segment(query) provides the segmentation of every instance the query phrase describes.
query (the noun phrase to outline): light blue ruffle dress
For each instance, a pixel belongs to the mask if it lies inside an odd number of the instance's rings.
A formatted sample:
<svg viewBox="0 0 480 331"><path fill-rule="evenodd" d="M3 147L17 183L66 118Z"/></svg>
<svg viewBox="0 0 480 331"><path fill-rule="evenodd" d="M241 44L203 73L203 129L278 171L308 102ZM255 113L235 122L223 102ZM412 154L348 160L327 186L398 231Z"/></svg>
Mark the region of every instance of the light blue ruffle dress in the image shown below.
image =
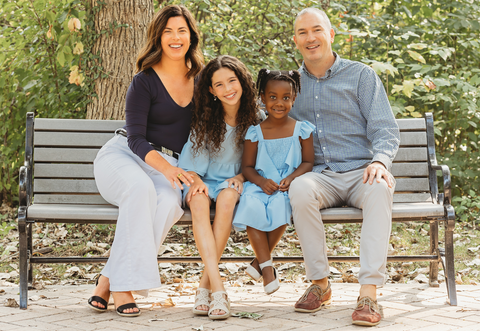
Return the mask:
<svg viewBox="0 0 480 331"><path fill-rule="evenodd" d="M315 129L314 125L307 121L297 121L295 125L293 136L276 139L264 139L260 125L252 126L248 129L245 139L254 142L258 142L256 162L255 168L260 175L266 178L271 179L278 184L283 179L295 171L302 161L302 153L299 138L307 140ZM288 192L283 192L278 190L271 195L267 195L259 186L247 181L244 185L244 190L239 203L233 223L236 230L241 231L246 230L247 226L266 232L272 231L285 224L291 224L291 207L288 195Z"/></svg>
<svg viewBox="0 0 480 331"><path fill-rule="evenodd" d="M218 152L212 156L207 143L206 148L200 149L197 155L193 155L193 145L189 137L188 141L184 146L179 159L178 167L188 171L196 172L202 179L208 188L209 197L215 201L219 193L224 189L228 187L226 180L235 176L241 172L241 163L243 151L243 145L239 150L236 146L235 137L236 139L236 132L235 128L225 123L227 132ZM184 185L183 196L183 201L190 188Z"/></svg>

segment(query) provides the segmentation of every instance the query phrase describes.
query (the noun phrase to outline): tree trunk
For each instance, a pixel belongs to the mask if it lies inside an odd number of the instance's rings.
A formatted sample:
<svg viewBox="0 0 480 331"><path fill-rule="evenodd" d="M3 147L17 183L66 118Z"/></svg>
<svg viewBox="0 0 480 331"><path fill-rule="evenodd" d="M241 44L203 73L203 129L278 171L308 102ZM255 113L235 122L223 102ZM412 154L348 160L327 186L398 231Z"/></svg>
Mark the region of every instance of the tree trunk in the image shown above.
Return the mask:
<svg viewBox="0 0 480 331"><path fill-rule="evenodd" d="M103 0L105 4L95 17L95 32L108 31L100 35L94 46L92 53L100 56L102 72L94 69L92 75L99 74L95 82L95 92L98 97L92 97L92 102L87 105L87 119L125 119L125 98L128 87L134 75L136 58L145 41L148 23L152 20L154 10L152 0ZM91 7L98 6L97 0L90 0ZM115 25L128 24L128 27L115 28Z"/></svg>

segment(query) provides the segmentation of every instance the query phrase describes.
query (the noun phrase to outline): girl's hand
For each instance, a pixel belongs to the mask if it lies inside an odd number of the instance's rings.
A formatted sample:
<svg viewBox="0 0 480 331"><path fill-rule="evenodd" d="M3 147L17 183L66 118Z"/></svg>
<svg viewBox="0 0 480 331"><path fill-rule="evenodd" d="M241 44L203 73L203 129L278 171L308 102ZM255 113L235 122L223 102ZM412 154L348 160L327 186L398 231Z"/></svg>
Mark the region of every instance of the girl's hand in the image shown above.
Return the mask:
<svg viewBox="0 0 480 331"><path fill-rule="evenodd" d="M172 166L171 166L161 172L163 173L163 174L172 185L172 186L175 190L176 186L177 185L180 189L184 190L183 189L182 181L185 185L189 186L194 182L193 177L184 170L178 167Z"/></svg>
<svg viewBox="0 0 480 331"><path fill-rule="evenodd" d="M262 181L260 186L265 193L269 195L273 194L273 193L279 189L279 185L271 179L267 179L265 177Z"/></svg>
<svg viewBox="0 0 480 331"><path fill-rule="evenodd" d="M293 180L290 176L285 177L287 178L282 179L279 185L279 190L283 192L288 191L290 185Z"/></svg>
<svg viewBox="0 0 480 331"><path fill-rule="evenodd" d="M204 182L203 183L202 179L197 176L195 176L194 183L192 184L190 189L185 198L187 202L190 202L192 196L203 193L208 197L208 188Z"/></svg>
<svg viewBox="0 0 480 331"><path fill-rule="evenodd" d="M239 175L235 176L226 180L228 182L228 186L229 188L233 186L234 189L240 194L242 193L243 189L243 181L240 180ZM243 176L242 177L243 179Z"/></svg>

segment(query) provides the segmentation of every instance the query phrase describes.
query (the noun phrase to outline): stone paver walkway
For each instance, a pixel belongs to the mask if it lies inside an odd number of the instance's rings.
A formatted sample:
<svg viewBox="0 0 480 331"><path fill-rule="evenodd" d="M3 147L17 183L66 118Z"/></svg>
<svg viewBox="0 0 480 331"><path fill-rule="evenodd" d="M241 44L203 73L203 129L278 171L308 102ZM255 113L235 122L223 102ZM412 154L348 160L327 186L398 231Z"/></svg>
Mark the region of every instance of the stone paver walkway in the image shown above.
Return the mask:
<svg viewBox="0 0 480 331"><path fill-rule="evenodd" d="M253 330L339 330L365 330L366 328L351 325L351 315L357 296L358 284L332 284L334 298L330 307L313 314L302 314L293 312L293 305L309 284L282 284L281 289L271 296L264 295L261 285L226 288L232 299L232 312L256 312L264 315L258 320L242 319L233 316L224 321L213 321L205 317L194 316L191 311L194 297L189 295L172 297L172 286L167 286L151 291L148 298L138 298L137 302L142 310L142 315L136 318L128 318L117 316L111 303L107 313L97 313L88 308L86 302L93 289L93 285L69 286L49 286L45 289L29 291L29 308L23 311L18 308L0 307L0 330L134 330L225 330L230 331ZM450 330L480 330L480 286L458 286L458 306L453 307L446 304L446 292L445 285L435 288L420 284L389 284L379 290L379 302L383 309L384 319L376 329L388 331L407 330L437 331ZM0 287L6 291L0 295L2 301L8 298L18 299L18 287ZM172 307L163 307L160 303L165 304L170 297L176 305Z"/></svg>

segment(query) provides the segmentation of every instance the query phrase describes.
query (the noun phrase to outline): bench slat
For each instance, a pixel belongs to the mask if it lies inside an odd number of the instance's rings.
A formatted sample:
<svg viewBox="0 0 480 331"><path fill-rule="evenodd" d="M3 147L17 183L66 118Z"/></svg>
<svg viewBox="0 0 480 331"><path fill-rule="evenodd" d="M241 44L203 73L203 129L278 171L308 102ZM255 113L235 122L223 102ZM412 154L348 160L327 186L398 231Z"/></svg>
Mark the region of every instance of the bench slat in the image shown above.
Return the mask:
<svg viewBox="0 0 480 331"><path fill-rule="evenodd" d="M413 118L411 119L398 119L396 120L399 127L400 131L414 131L412 130L421 131L426 131L426 123L424 118Z"/></svg>
<svg viewBox="0 0 480 331"><path fill-rule="evenodd" d="M407 148L400 148L394 160L394 162L400 162L421 161L427 161L427 148L425 147L409 147Z"/></svg>
<svg viewBox="0 0 480 331"><path fill-rule="evenodd" d="M428 163L424 163L393 163L391 173L396 177L428 177ZM93 174L93 169L92 172Z"/></svg>
<svg viewBox="0 0 480 331"><path fill-rule="evenodd" d="M393 198L393 202L396 203L402 203L421 202L428 202L432 203L432 199L430 193L402 193L400 194L394 194Z"/></svg>
<svg viewBox="0 0 480 331"><path fill-rule="evenodd" d="M94 178L93 164L58 164L40 163L35 164L34 172L35 178Z"/></svg>
<svg viewBox="0 0 480 331"><path fill-rule="evenodd" d="M63 220L82 220L115 221L118 216L118 208L111 205L86 205L38 204L34 204L29 207L27 217L28 219ZM430 203L397 203L393 205L392 218L443 217L444 213L443 206ZM348 207L342 208L333 208L321 210L322 219L326 221L330 221L350 219L359 220L363 218L361 209ZM191 216L189 211L187 210L180 220L183 221L191 221Z"/></svg>
<svg viewBox="0 0 480 331"><path fill-rule="evenodd" d="M46 147L55 146L62 147L66 146L77 147L96 147L100 148L109 140L115 135L111 133L82 133L74 132L76 133L68 132L36 132L34 138L34 146L48 146Z"/></svg>
<svg viewBox="0 0 480 331"><path fill-rule="evenodd" d="M401 132L400 135L400 146L427 146L427 141L426 132Z"/></svg>
<svg viewBox="0 0 480 331"><path fill-rule="evenodd" d="M113 132L118 128L125 126L125 120L97 120L75 119L62 119L40 118L35 118L35 131L67 131L78 132L82 131L87 132ZM401 131L426 131L425 119L421 118L416 118L414 119L396 119L397 123Z"/></svg>
<svg viewBox="0 0 480 331"><path fill-rule="evenodd" d="M39 204L86 204L93 205L100 204L102 205L107 204L111 204L104 200L102 196L98 194L84 194L80 195L76 194L35 194L34 203Z"/></svg>
<svg viewBox="0 0 480 331"><path fill-rule="evenodd" d="M94 180L80 180L58 179L34 179L34 192L47 193L98 193L98 190Z"/></svg>
<svg viewBox="0 0 480 331"><path fill-rule="evenodd" d="M34 181L34 193L98 193L97 187L93 179L78 180L70 179L52 179L36 178ZM428 178L396 178L396 192L429 192L429 183Z"/></svg>
<svg viewBox="0 0 480 331"><path fill-rule="evenodd" d="M92 163L94 160L99 150L100 149L83 149L61 148L43 148L39 147L34 149L34 162L75 162Z"/></svg>
<svg viewBox="0 0 480 331"><path fill-rule="evenodd" d="M396 182L395 191L398 192L429 192L429 182L428 178L396 178Z"/></svg>
<svg viewBox="0 0 480 331"><path fill-rule="evenodd" d="M34 126L35 131L57 131L88 132L114 132L118 128L122 127L126 124L124 120L104 120L66 119L58 119L40 118L36 118Z"/></svg>
<svg viewBox="0 0 480 331"><path fill-rule="evenodd" d="M102 198L100 194L84 194L80 195L76 194L42 194L36 193L34 203L39 204L90 204L94 205L99 204L110 204ZM429 193L410 193L408 194L395 194L392 200L396 203L403 202L433 202Z"/></svg>
<svg viewBox="0 0 480 331"><path fill-rule="evenodd" d="M34 170L36 178L94 178L93 168L93 164L64 164L58 163L54 164L46 163L37 163ZM392 174L396 177L428 177L428 163L394 163L392 167Z"/></svg>

